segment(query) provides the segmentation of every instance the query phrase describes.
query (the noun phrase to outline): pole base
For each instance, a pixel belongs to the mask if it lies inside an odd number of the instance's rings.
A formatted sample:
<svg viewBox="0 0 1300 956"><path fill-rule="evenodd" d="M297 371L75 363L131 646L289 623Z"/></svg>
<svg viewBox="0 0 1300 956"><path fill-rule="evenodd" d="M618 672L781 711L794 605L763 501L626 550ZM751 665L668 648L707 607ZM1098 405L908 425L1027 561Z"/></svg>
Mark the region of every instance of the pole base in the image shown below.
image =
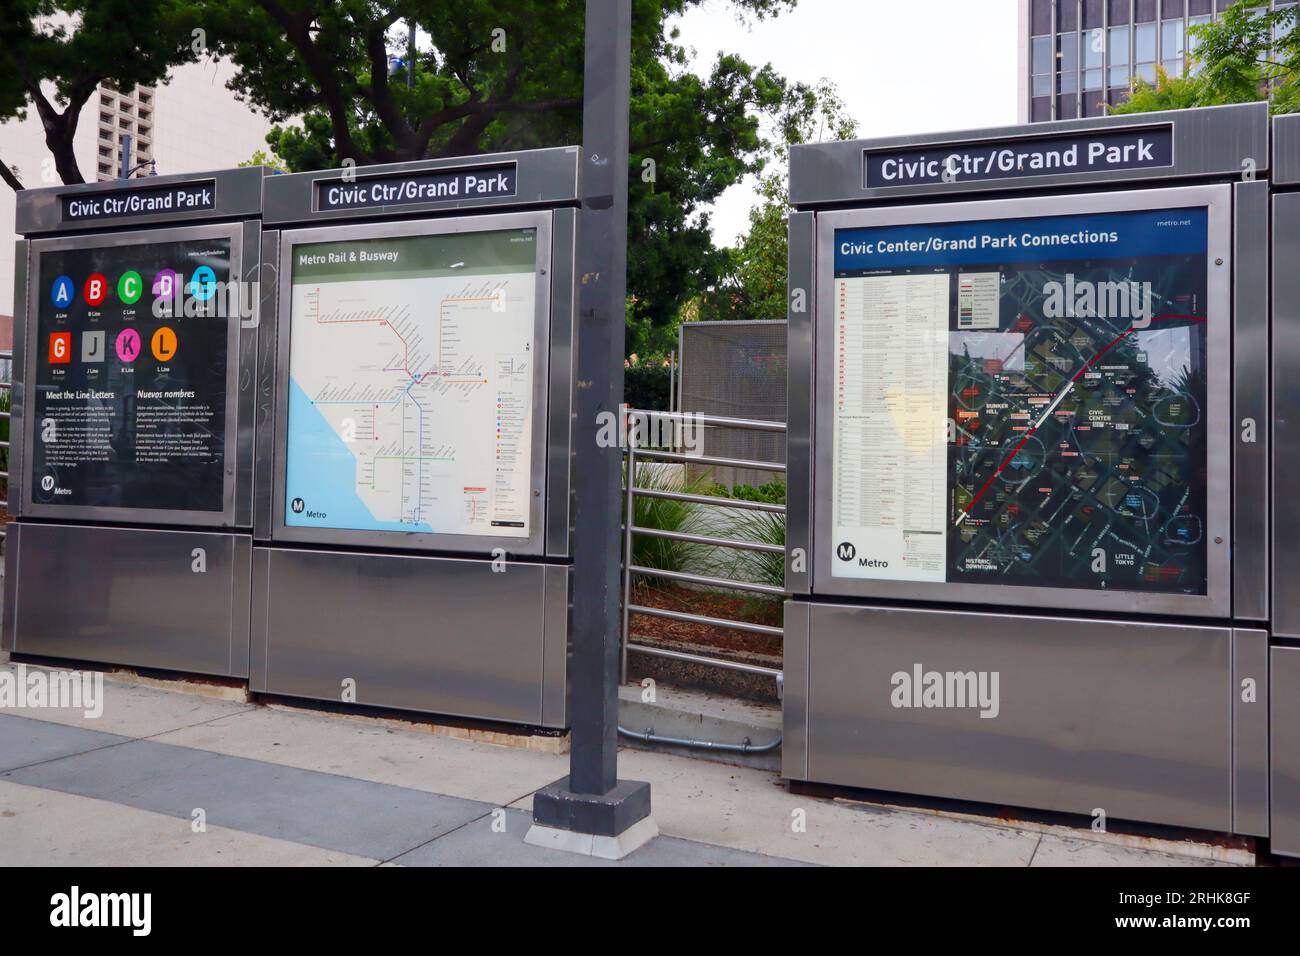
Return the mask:
<svg viewBox="0 0 1300 956"><path fill-rule="evenodd" d="M644 817L617 836L601 836L541 825L533 823L523 841L527 844L548 849L564 851L606 860L621 860L653 839L660 833L653 817Z"/></svg>
<svg viewBox="0 0 1300 956"><path fill-rule="evenodd" d="M570 788L569 777L565 777L537 791L533 798L533 829L540 827L597 837L617 838L650 816L650 786L648 782L621 780L606 794L575 793Z"/></svg>

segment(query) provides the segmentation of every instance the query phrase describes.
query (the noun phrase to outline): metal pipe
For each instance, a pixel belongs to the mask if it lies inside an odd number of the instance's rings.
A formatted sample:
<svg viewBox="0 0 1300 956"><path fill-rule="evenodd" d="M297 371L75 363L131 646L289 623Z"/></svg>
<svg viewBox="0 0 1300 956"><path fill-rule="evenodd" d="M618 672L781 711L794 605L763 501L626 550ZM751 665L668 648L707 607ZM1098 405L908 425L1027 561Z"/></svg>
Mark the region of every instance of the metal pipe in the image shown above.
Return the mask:
<svg viewBox="0 0 1300 956"><path fill-rule="evenodd" d="M638 527L634 526L632 532L650 537L655 537L723 548L757 551L774 554L784 554L786 549L782 546L743 540L734 540L694 534Z"/></svg>
<svg viewBox="0 0 1300 956"><path fill-rule="evenodd" d="M621 683L627 683L627 646L630 622L630 610L633 553L634 505L636 490L636 449L634 435L630 435L626 458L625 512L623 550L623 582L621 636Z"/></svg>
<svg viewBox="0 0 1300 956"><path fill-rule="evenodd" d="M630 611L634 613L680 621L688 623L705 624L726 628L782 637L784 633L782 628L703 615L639 605L632 605Z"/></svg>
<svg viewBox="0 0 1300 956"><path fill-rule="evenodd" d="M773 752L783 744L783 737L779 736L771 743L760 745L752 745L748 737L740 744L725 743L661 736L654 734L652 726L643 732L636 732L619 725L618 732L626 737L647 742L698 749L747 754L761 754Z"/></svg>
<svg viewBox="0 0 1300 956"><path fill-rule="evenodd" d="M634 574L663 578L723 588L750 591L784 598L784 588L775 586L750 582L743 582L679 571L663 570L633 565L629 570Z"/></svg>
<svg viewBox="0 0 1300 956"><path fill-rule="evenodd" d="M681 421L689 421L694 424L703 424L718 427L727 427L750 430L777 432L784 432L788 430L785 423L766 420L758 420L709 415L701 413L675 412L667 412L658 410L627 409L629 416L643 416L647 418L668 418Z"/></svg>
<svg viewBox="0 0 1300 956"><path fill-rule="evenodd" d="M637 494L644 497L686 502L728 508L734 508L784 514L785 508L784 504L779 504L738 499L734 499L649 488L637 490Z"/></svg>
<svg viewBox="0 0 1300 956"><path fill-rule="evenodd" d="M772 668L721 659L713 658L641 644L629 644L631 650L651 656L691 663L693 663L762 676L771 677L781 683L784 672Z"/></svg>
<svg viewBox="0 0 1300 956"><path fill-rule="evenodd" d="M646 449L640 451L641 457L678 463L711 465L778 472L786 472L785 463L761 462L749 460L700 455L695 455Z"/></svg>

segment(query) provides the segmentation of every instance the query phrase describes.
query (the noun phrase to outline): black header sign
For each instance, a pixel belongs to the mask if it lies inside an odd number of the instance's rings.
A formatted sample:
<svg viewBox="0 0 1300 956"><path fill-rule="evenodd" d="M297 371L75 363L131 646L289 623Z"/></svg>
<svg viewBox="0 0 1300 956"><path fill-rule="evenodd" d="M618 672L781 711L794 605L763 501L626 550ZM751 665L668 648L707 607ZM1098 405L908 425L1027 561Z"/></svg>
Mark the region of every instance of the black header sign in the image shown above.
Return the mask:
<svg viewBox="0 0 1300 956"><path fill-rule="evenodd" d="M210 179L196 182L178 183L160 187L127 189L90 194L65 196L62 200L63 218L65 222L154 215L165 213L213 210L216 204L216 192L215 181Z"/></svg>
<svg viewBox="0 0 1300 956"><path fill-rule="evenodd" d="M924 148L874 150L865 153L865 187L872 188L1019 178L1111 170L1171 167L1173 163L1173 126L1168 124L1157 127L1128 128L1021 139L1006 139L935 145Z"/></svg>
<svg viewBox="0 0 1300 956"><path fill-rule="evenodd" d="M320 180L315 182L317 211L327 211L370 208L451 200L480 199L515 196L517 186L517 172L515 164L511 164L359 179L349 182L342 179Z"/></svg>

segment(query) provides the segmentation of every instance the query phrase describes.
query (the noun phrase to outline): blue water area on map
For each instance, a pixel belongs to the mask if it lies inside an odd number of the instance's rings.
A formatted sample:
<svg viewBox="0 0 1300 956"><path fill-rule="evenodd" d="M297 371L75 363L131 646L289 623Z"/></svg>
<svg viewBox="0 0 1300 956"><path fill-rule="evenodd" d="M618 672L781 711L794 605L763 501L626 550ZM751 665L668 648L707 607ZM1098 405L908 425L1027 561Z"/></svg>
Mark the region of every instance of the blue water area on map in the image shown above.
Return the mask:
<svg viewBox="0 0 1300 956"><path fill-rule="evenodd" d="M432 533L433 529L425 523L415 524L377 520L356 492L357 460L347 445L292 378L289 385L288 434L286 469L285 524L289 526ZM302 513L295 513L291 503L300 497L305 505ZM322 513L324 517L309 517L313 513Z"/></svg>

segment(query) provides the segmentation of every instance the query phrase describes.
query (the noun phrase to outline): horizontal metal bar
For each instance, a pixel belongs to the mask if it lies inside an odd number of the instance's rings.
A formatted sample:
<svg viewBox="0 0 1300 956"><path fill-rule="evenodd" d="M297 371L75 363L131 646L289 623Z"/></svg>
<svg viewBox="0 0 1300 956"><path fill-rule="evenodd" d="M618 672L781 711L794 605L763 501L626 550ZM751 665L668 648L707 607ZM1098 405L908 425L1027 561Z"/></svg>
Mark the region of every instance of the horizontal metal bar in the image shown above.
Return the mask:
<svg viewBox="0 0 1300 956"><path fill-rule="evenodd" d="M782 671L765 667L687 653L641 644L629 643L628 647L629 651L639 652L651 656L716 667L718 668L780 679Z"/></svg>
<svg viewBox="0 0 1300 956"><path fill-rule="evenodd" d="M644 497L725 507L784 514L786 507L782 504L778 504L695 494L650 488L637 487L634 492L634 497Z"/></svg>
<svg viewBox="0 0 1300 956"><path fill-rule="evenodd" d="M688 623L703 624L779 637L784 637L783 628L683 612L632 604L628 606L631 613L663 618Z"/></svg>
<svg viewBox="0 0 1300 956"><path fill-rule="evenodd" d="M0 479L8 480L9 474L6 469L6 471L0 471Z"/></svg>
<svg viewBox="0 0 1300 956"><path fill-rule="evenodd" d="M628 409L629 415L650 418L666 419L688 423L751 430L775 432L787 432L787 426L785 422L736 418L710 415L699 413L658 411L654 410Z"/></svg>
<svg viewBox="0 0 1300 956"><path fill-rule="evenodd" d="M631 529L634 534L698 544L714 547L756 551L774 554L785 554L784 546L756 542L745 540L736 540L671 531L645 528L635 526Z"/></svg>
<svg viewBox="0 0 1300 956"><path fill-rule="evenodd" d="M0 448L6 448L6 449L10 447L10 441L0 441Z"/></svg>
<svg viewBox="0 0 1300 956"><path fill-rule="evenodd" d="M695 574L688 572L655 569L633 565L629 570L634 574L650 576L722 588L749 591L781 597L786 593L782 587L750 582L741 582L728 579Z"/></svg>
<svg viewBox="0 0 1300 956"><path fill-rule="evenodd" d="M636 455L638 459L642 458L681 463L711 465L778 472L786 472L786 465L782 463L749 461L751 460L687 454L648 449L636 448Z"/></svg>

